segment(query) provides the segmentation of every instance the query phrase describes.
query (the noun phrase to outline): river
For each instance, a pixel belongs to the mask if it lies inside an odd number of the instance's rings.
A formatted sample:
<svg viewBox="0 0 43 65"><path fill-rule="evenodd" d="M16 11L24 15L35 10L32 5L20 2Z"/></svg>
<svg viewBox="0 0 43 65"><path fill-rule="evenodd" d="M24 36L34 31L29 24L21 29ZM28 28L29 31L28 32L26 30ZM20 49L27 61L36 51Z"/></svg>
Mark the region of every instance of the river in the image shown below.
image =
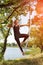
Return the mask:
<svg viewBox="0 0 43 65"><path fill-rule="evenodd" d="M4 59L7 60L13 60L18 58L22 58L26 56L27 55L22 55L22 54L19 48L9 47L8 48L7 46L6 51L4 55ZM22 49L25 51L26 51L26 49Z"/></svg>

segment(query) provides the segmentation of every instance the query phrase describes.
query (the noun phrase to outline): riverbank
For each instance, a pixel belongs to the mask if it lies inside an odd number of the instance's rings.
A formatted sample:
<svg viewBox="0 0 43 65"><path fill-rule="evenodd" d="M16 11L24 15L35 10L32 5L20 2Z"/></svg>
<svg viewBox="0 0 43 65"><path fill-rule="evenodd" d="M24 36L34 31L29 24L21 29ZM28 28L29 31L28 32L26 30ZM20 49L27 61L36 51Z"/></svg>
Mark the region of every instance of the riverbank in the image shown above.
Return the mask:
<svg viewBox="0 0 43 65"><path fill-rule="evenodd" d="M15 60L11 60L7 61L3 60L0 62L0 65L43 65L43 53L38 53L40 54L37 54L34 56L31 55L31 57L28 57L28 56L24 58L20 59L19 58Z"/></svg>
<svg viewBox="0 0 43 65"><path fill-rule="evenodd" d="M11 47L7 47L6 50L5 54L4 55L4 60L14 60L18 58L24 58L28 56L26 55L30 56L31 55L35 55L41 53L41 52L40 48L36 47L38 48L23 48L23 49L25 53L25 55L22 55L22 54L19 48L15 47L16 48Z"/></svg>

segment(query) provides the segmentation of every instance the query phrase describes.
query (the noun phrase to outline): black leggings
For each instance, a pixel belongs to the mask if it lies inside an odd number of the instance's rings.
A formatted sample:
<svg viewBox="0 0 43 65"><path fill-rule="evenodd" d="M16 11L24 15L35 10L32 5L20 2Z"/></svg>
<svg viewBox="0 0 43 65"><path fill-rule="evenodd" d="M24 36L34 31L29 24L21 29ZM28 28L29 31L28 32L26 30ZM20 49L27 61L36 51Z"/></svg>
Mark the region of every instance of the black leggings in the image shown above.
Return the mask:
<svg viewBox="0 0 43 65"><path fill-rule="evenodd" d="M30 36L27 34L19 34L18 37L16 35L15 39L21 51L23 52L23 50L20 44L19 38L24 38L23 42Z"/></svg>
<svg viewBox="0 0 43 65"><path fill-rule="evenodd" d="M24 38L23 42L30 36L27 34L20 34L19 38Z"/></svg>

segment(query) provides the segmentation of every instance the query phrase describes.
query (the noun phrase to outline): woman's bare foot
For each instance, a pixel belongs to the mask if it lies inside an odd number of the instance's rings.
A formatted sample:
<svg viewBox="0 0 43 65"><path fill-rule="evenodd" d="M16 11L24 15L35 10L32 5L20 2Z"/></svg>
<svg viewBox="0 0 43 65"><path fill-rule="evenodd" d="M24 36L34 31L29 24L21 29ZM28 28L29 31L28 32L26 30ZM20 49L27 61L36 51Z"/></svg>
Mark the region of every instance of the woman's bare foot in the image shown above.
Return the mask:
<svg viewBox="0 0 43 65"><path fill-rule="evenodd" d="M24 42L21 42L21 46L23 46Z"/></svg>
<svg viewBox="0 0 43 65"><path fill-rule="evenodd" d="M22 51L22 55L25 55L24 51L23 53Z"/></svg>

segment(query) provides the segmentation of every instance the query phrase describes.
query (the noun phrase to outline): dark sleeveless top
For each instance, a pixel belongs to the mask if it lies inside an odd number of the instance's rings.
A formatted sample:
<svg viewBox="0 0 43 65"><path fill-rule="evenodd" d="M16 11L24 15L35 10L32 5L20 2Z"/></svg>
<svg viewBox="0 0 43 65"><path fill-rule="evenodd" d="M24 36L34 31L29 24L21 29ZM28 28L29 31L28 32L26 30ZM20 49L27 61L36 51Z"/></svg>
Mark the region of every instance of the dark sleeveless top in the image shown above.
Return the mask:
<svg viewBox="0 0 43 65"><path fill-rule="evenodd" d="M20 32L19 31L19 24L18 26L14 26L13 28L14 32L14 36L17 37L19 37Z"/></svg>

